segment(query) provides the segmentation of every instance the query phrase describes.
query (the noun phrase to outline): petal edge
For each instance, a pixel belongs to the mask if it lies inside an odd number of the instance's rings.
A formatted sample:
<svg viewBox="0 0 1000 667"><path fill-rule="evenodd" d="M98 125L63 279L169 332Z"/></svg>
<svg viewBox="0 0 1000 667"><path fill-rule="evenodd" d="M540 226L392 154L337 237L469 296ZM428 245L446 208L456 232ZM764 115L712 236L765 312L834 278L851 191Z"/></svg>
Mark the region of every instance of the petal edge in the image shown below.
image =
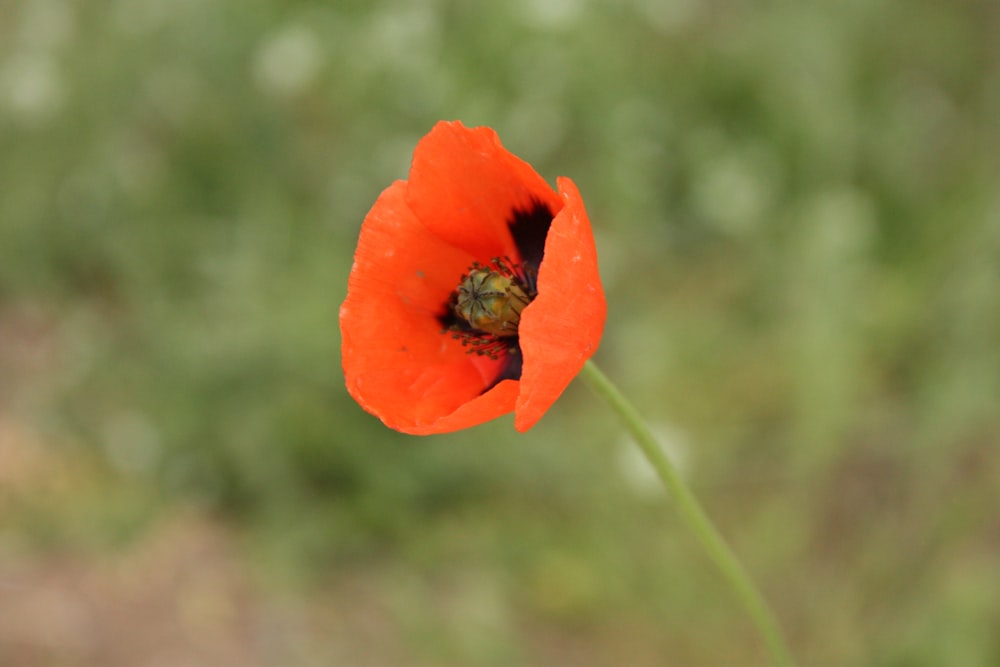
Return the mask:
<svg viewBox="0 0 1000 667"><path fill-rule="evenodd" d="M524 358L520 392L515 410L515 428L522 432L532 427L558 398L598 347L606 318L606 302L598 271L597 253L590 222L578 189L571 179L562 176L558 180L559 192L566 204L553 220L545 245L545 254L538 276L538 297L523 311L521 323L521 345Z"/></svg>

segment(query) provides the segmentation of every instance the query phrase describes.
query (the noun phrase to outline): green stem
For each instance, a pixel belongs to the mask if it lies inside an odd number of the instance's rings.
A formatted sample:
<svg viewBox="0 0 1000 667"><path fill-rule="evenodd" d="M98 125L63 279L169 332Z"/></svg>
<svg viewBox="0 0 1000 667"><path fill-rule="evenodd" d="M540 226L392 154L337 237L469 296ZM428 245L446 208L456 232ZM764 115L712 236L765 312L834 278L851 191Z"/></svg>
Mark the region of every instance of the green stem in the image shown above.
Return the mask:
<svg viewBox="0 0 1000 667"><path fill-rule="evenodd" d="M606 376L589 360L580 373L583 380L612 407L654 468L675 503L680 514L734 590L758 627L770 651L775 665L782 667L792 667L794 662L774 614L734 553L675 469L637 411Z"/></svg>

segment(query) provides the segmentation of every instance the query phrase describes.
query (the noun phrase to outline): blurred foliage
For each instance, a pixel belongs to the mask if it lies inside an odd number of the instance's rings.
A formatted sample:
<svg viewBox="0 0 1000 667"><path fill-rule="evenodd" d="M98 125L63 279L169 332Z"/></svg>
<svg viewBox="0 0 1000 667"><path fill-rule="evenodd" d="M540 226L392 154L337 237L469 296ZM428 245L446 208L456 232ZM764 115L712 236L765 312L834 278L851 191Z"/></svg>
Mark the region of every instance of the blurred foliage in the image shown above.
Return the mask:
<svg viewBox="0 0 1000 667"><path fill-rule="evenodd" d="M349 400L339 369L337 316L361 219L382 188L405 174L416 140L442 117L488 125L545 176L571 175L585 196L597 234L611 314L598 360L658 424L710 509L774 601L805 664L923 665L1000 663L1000 488L1000 122L1000 5L982 0L712 1L680 0L466 2L202 0L33 0L0 7L0 414L37 432L67 473L8 504L4 543L80 545L103 533L112 545L176 504L198 506L246 529L248 554L302 581L330 573L375 572L416 664L523 664L541 661L530 634L545 628L616 664L757 664L763 654L734 601L638 469L593 397L573 387L530 435L515 435L509 419L454 435L414 440L388 431ZM427 612L440 588L460 590L458 611Z"/></svg>

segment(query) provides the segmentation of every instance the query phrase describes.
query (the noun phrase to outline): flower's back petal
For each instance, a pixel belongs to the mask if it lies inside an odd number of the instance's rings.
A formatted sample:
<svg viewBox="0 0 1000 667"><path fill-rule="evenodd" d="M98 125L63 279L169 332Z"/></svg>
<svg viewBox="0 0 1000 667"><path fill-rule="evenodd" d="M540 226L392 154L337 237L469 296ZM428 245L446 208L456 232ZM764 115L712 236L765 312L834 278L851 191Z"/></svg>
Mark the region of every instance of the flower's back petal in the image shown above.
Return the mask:
<svg viewBox="0 0 1000 667"><path fill-rule="evenodd" d="M420 223L405 203L406 182L398 181L383 192L364 221L349 281L348 294L340 312L343 364L347 388L358 403L393 429L413 433L428 433L463 428L511 411L515 399L509 387L498 387L483 393L495 381L503 362L467 354L458 341L443 333L437 320L449 296L471 260L468 254L435 237Z"/></svg>
<svg viewBox="0 0 1000 667"><path fill-rule="evenodd" d="M598 347L606 317L606 303L598 271L596 248L588 216L575 184L569 178L559 178L558 185L565 204L553 220L546 240L544 258L538 274L538 297L523 311L520 326L520 342L524 360L519 395L515 412L515 426L520 432L529 429L557 399Z"/></svg>
<svg viewBox="0 0 1000 667"><path fill-rule="evenodd" d="M509 229L514 211L532 210L541 203L554 212L561 208L562 200L546 181L529 165L504 149L494 130L485 127L467 128L459 122L440 122L420 142L415 151L410 173L407 202L419 219L435 234L483 261L500 256L520 259Z"/></svg>

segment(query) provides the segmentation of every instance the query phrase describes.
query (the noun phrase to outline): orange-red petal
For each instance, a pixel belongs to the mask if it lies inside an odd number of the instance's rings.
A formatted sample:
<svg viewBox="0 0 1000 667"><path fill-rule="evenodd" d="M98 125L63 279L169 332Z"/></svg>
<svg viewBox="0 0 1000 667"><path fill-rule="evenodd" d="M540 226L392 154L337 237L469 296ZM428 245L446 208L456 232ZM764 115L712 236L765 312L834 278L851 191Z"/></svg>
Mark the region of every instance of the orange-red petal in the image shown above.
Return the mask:
<svg viewBox="0 0 1000 667"><path fill-rule="evenodd" d="M415 151L410 173L407 201L413 211L432 233L467 252L480 261L488 261L494 257L505 256L516 261L520 259L508 226L514 211L529 209L536 203L546 204L553 213L562 208L562 200L549 184L528 164L506 150L493 130L487 127L467 128L459 122L441 121L419 143Z"/></svg>
<svg viewBox="0 0 1000 667"><path fill-rule="evenodd" d="M552 221L545 243L544 258L539 268L538 281L538 297L523 310L519 327L520 343L524 361L515 413L515 429L526 432L547 411L596 350L602 334L606 316L606 303L598 271L596 248L589 219L577 187L569 178L561 177L557 182L564 205Z"/></svg>
<svg viewBox="0 0 1000 667"><path fill-rule="evenodd" d="M467 354L459 343L443 333L437 319L459 277L475 258L428 231L406 203L407 184L399 180L383 192L364 221L348 286L348 294L340 312L343 364L347 388L358 403L390 427L407 433L422 434L455 430L486 421L513 410L518 383L507 380L483 393L498 375L502 362Z"/></svg>

